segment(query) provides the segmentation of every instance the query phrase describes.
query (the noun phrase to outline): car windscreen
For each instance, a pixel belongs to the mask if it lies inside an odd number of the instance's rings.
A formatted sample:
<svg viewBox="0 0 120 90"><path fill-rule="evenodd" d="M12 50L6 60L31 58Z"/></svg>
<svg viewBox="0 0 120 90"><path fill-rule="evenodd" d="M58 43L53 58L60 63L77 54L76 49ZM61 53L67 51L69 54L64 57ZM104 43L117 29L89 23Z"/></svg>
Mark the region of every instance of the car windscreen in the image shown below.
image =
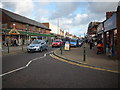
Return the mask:
<svg viewBox="0 0 120 90"><path fill-rule="evenodd" d="M61 42L59 41L53 41L56 42Z"/></svg>
<svg viewBox="0 0 120 90"><path fill-rule="evenodd" d="M36 40L34 42L33 40L31 44L40 44L41 42Z"/></svg>
<svg viewBox="0 0 120 90"><path fill-rule="evenodd" d="M71 40L71 42L76 42L76 40Z"/></svg>

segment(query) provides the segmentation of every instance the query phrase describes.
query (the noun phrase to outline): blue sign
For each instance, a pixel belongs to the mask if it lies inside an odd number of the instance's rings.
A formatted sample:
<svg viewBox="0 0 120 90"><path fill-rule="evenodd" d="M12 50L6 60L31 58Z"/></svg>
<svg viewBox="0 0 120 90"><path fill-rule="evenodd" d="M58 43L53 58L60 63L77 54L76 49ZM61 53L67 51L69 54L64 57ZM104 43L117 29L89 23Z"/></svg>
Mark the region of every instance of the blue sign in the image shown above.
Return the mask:
<svg viewBox="0 0 120 90"><path fill-rule="evenodd" d="M117 27L116 24L116 13L114 13L109 19L104 22L104 32L114 29Z"/></svg>

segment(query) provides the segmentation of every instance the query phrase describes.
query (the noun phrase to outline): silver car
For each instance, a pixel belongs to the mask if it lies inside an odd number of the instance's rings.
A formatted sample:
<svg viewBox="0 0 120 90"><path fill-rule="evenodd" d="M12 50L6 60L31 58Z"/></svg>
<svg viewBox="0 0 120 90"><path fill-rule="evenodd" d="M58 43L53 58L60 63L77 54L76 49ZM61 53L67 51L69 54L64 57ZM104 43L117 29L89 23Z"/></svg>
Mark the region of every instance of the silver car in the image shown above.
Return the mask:
<svg viewBox="0 0 120 90"><path fill-rule="evenodd" d="M35 40L31 42L31 43L27 48L28 53L31 52L38 51L42 52L43 50L47 50L48 48L48 47L47 43L43 40Z"/></svg>

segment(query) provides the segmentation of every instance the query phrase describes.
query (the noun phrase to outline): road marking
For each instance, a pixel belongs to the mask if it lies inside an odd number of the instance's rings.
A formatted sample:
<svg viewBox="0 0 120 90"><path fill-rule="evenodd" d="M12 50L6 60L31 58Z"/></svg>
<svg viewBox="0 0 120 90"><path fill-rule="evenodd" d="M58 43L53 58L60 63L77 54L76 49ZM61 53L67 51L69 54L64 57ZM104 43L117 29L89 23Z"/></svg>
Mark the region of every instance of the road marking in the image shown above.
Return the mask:
<svg viewBox="0 0 120 90"><path fill-rule="evenodd" d="M27 68L32 62L36 60L41 59L47 56L47 54L49 54L53 52L54 51L49 51L51 52L46 53L41 57L36 58L31 60L24 66L19 68L5 73L0 75L0 77L10 74L14 72L16 72L23 69Z"/></svg>
<svg viewBox="0 0 120 90"><path fill-rule="evenodd" d="M88 68L99 70L106 71L114 73L120 73L119 71L112 70L100 68L89 66L80 64L70 61L68 61L64 59L58 57L52 54L50 54L50 56L56 59L70 64L83 67Z"/></svg>
<svg viewBox="0 0 120 90"><path fill-rule="evenodd" d="M0 75L0 77L4 76L11 73L21 70L27 67L25 66L20 68L19 68L6 73Z"/></svg>

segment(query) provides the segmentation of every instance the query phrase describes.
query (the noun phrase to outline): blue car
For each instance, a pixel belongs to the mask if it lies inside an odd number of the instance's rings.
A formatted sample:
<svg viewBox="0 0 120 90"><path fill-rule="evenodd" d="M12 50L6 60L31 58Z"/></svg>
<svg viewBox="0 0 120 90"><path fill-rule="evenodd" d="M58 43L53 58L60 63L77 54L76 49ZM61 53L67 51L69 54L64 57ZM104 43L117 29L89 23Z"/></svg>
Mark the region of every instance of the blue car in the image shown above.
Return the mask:
<svg viewBox="0 0 120 90"><path fill-rule="evenodd" d="M73 47L77 47L77 39L71 39L70 42L70 46Z"/></svg>

